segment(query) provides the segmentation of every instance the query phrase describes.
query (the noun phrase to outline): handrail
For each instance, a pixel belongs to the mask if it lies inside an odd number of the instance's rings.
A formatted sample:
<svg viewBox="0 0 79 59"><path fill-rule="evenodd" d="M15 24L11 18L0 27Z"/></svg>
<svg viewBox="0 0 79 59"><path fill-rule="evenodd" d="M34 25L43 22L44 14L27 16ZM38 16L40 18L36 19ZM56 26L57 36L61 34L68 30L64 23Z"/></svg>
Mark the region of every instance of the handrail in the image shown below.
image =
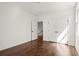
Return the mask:
<svg viewBox="0 0 79 59"><path fill-rule="evenodd" d="M40 31L38 34L42 33L44 31Z"/></svg>

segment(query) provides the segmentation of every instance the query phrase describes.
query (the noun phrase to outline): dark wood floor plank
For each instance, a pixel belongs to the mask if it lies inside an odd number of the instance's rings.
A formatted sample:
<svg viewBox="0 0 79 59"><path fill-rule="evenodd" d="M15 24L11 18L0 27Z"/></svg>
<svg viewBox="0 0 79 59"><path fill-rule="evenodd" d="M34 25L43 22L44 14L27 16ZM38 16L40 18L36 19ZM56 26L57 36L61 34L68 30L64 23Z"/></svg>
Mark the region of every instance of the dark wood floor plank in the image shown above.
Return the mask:
<svg viewBox="0 0 79 59"><path fill-rule="evenodd" d="M43 41L43 43L41 45L37 44L37 40L33 40L35 41L25 43L18 46L13 47L2 51L0 51L0 56L74 56L78 55L76 50L75 47L63 44L59 44L54 42L47 41Z"/></svg>

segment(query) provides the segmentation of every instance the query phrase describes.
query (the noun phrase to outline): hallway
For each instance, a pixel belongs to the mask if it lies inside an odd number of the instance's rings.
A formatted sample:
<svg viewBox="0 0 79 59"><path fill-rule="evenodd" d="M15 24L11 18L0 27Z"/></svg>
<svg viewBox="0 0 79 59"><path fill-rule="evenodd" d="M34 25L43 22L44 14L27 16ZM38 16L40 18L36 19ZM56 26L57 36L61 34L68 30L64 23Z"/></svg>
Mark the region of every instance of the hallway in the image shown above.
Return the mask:
<svg viewBox="0 0 79 59"><path fill-rule="evenodd" d="M31 41L21 45L14 47L1 51L0 50L0 55L3 56L77 56L78 55L76 50L75 47L62 44L60 44L53 42L47 41L43 41L43 44L39 46L36 42L38 41L36 40L32 41L31 43Z"/></svg>

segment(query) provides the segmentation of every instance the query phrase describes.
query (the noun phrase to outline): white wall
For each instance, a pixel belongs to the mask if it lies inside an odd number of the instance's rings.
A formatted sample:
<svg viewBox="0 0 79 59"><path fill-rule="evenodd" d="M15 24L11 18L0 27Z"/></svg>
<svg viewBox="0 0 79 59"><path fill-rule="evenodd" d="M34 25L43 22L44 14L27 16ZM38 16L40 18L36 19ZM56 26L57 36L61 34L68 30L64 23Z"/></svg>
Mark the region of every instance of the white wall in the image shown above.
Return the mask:
<svg viewBox="0 0 79 59"><path fill-rule="evenodd" d="M43 35L44 33L43 37L44 35L44 40L57 42L57 38L60 34L66 27L67 23L68 25L67 21L69 20L69 25L68 36L68 40L67 44L74 46L75 44L74 40L75 42L74 35L74 9L72 8L70 8L66 10L53 12L46 14L41 15L41 17L39 14L39 21L43 21L43 32L44 30ZM55 31L58 31L58 33L55 33Z"/></svg>
<svg viewBox="0 0 79 59"><path fill-rule="evenodd" d="M41 14L37 16L35 16L27 12L27 10L25 10L19 6L13 6L7 7L3 6L1 7L0 5L0 50L1 50L15 46L21 44L25 42L31 41L32 38L32 40L37 39L37 22L39 21L43 21L43 29L44 33L43 31L44 40L57 42L57 37L58 37L60 33L61 31L62 32L65 27L65 26L67 19L70 19L70 24L69 22L70 26L69 30L68 34L69 32L69 37L68 44L70 45L74 45L74 18L73 13L74 15L73 10L73 8L70 8L66 10L53 12L47 14L46 12L46 14L42 14L41 16ZM54 32L56 31L60 32L58 34L57 34Z"/></svg>
<svg viewBox="0 0 79 59"><path fill-rule="evenodd" d="M76 39L75 44L76 49L79 55L79 4L76 4L75 9L76 9L75 12L76 17L75 20L75 28L76 26L75 31L76 36L75 39Z"/></svg>
<svg viewBox="0 0 79 59"><path fill-rule="evenodd" d="M21 44L25 42L31 41L31 20L35 19L35 16L34 16L30 14L26 11L20 8L21 7L14 6L10 7L12 6L8 7L4 7L6 6L2 7L0 5L0 50L1 50L15 46Z"/></svg>
<svg viewBox="0 0 79 59"><path fill-rule="evenodd" d="M32 40L38 39L37 38L37 23L38 17L36 15L33 20L32 18L31 24L32 28L31 26L31 31L32 37L31 35Z"/></svg>

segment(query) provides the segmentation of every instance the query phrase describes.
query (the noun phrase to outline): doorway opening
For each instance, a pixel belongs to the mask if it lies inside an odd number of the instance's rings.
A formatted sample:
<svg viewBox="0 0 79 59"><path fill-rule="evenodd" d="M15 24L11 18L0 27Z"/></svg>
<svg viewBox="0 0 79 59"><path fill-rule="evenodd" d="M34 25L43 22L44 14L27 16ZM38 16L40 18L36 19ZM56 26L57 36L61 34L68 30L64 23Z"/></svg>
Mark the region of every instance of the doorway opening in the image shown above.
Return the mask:
<svg viewBox="0 0 79 59"><path fill-rule="evenodd" d="M38 40L37 38L37 42L40 46L43 42L43 21L41 21L37 22L38 27L37 25L37 34Z"/></svg>

